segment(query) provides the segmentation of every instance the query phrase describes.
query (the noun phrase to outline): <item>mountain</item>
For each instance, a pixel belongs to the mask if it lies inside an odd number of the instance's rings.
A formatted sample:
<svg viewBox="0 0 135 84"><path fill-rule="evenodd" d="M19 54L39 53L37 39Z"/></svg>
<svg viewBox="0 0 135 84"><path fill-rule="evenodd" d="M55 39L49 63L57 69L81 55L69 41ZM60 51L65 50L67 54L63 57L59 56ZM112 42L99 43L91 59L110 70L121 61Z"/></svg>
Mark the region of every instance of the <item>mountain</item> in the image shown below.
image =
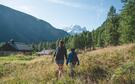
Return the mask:
<svg viewBox="0 0 135 84"><path fill-rule="evenodd" d="M64 30L68 32L68 33L72 35L77 34L79 34L83 32L87 31L86 27L82 27L78 25L72 25L69 27L65 27Z"/></svg>
<svg viewBox="0 0 135 84"><path fill-rule="evenodd" d="M58 38L62 38L67 35L69 34L63 30L57 29L47 22L39 19L30 15L23 13L8 7L1 5L0 6L0 42L4 42L10 40L10 39L14 39L16 41L31 43L34 42L46 41L46 40L48 41L57 40Z"/></svg>

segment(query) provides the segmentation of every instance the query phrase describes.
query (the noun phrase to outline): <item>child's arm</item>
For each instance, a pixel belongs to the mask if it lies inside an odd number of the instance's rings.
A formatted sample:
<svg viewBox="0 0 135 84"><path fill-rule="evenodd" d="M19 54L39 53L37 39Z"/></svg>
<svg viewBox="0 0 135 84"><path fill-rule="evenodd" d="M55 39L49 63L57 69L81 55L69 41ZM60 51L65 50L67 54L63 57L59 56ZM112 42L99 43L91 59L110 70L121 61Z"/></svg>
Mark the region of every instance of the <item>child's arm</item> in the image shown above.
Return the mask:
<svg viewBox="0 0 135 84"><path fill-rule="evenodd" d="M70 53L67 58L66 66L67 64L68 66L69 61L70 63L71 54L72 53Z"/></svg>

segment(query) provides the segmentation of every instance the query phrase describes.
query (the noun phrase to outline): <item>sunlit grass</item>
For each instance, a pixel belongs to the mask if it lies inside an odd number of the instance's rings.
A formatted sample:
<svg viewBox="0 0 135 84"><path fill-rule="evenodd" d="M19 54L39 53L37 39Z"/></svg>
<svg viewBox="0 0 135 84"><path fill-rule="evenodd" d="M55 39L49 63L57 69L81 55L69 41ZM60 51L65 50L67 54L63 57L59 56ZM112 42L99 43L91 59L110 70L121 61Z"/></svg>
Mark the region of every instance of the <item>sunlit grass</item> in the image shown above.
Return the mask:
<svg viewBox="0 0 135 84"><path fill-rule="evenodd" d="M35 56L26 56L18 54L19 55L15 55L5 56L0 56L0 64L9 63L24 63L29 61L35 58Z"/></svg>
<svg viewBox="0 0 135 84"><path fill-rule="evenodd" d="M56 80L55 72L57 68L57 64L56 66L55 62L52 62L52 56L40 56L42 57L34 56L16 56L0 57L0 83L5 84L65 84L95 84L134 84L135 82L135 44L131 44L127 45L119 46L115 47L111 47L102 49L100 49L93 51L84 51L80 54L78 55L80 60L80 66L76 66L75 72L76 70L76 75L73 79L69 77L69 66L64 65L64 69L65 71L62 78L60 80Z"/></svg>

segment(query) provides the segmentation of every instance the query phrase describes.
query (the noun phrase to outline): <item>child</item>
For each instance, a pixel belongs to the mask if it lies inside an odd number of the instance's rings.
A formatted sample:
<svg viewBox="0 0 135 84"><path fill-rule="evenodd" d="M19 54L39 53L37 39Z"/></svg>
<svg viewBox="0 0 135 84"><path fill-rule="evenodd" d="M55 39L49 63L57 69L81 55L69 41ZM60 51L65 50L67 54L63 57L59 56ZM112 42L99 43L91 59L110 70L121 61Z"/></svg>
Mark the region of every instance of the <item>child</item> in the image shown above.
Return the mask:
<svg viewBox="0 0 135 84"><path fill-rule="evenodd" d="M70 64L70 74L72 78L74 75L74 69L77 62L77 65L79 65L79 60L74 48L72 48L71 51L68 56L66 64L67 66L69 62Z"/></svg>

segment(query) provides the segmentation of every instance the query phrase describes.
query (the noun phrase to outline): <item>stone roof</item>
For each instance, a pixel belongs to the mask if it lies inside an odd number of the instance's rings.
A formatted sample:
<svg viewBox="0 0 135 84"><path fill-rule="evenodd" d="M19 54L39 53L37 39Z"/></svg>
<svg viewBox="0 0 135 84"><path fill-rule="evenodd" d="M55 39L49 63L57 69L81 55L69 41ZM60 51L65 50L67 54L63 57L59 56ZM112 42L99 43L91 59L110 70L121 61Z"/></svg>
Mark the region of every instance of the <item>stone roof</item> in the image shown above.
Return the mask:
<svg viewBox="0 0 135 84"><path fill-rule="evenodd" d="M17 50L21 51L25 50L23 51L31 51L32 49L32 47L24 43L16 42L9 42L9 45L13 47Z"/></svg>

